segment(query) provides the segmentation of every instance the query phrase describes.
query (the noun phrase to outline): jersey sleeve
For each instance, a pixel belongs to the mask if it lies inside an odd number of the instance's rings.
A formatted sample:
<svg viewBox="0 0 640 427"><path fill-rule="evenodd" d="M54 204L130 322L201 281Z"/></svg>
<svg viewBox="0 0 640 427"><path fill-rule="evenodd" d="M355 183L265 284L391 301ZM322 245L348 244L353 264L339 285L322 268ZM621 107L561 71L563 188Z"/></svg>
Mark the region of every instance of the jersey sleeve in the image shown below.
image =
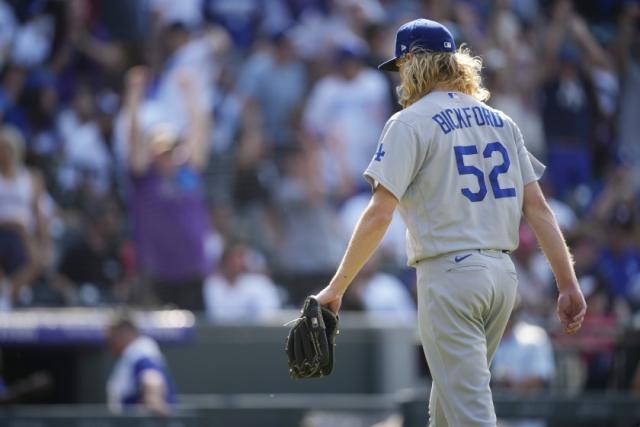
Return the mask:
<svg viewBox="0 0 640 427"><path fill-rule="evenodd" d="M515 135L518 157L519 157L520 169L524 186L532 182L537 181L541 178L546 168L547 167L528 151L524 143L524 139L520 130L514 122Z"/></svg>
<svg viewBox="0 0 640 427"><path fill-rule="evenodd" d="M400 120L392 118L386 124L382 132L377 148L369 165L364 173L364 177L374 187L379 184L386 188L399 200L401 199L419 171L426 154L426 144L421 144L418 138L416 130L410 125Z"/></svg>
<svg viewBox="0 0 640 427"><path fill-rule="evenodd" d="M160 364L148 357L143 357L138 359L133 366L133 375L137 382L139 382L144 371L149 370L153 370L157 371L162 374L163 370Z"/></svg>

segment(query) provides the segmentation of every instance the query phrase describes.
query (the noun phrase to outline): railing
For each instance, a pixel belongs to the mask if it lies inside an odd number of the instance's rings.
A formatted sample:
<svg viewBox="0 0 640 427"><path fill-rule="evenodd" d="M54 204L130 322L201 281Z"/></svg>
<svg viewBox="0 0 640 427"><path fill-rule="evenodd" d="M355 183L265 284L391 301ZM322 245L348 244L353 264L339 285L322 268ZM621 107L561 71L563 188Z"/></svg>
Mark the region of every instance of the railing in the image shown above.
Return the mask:
<svg viewBox="0 0 640 427"><path fill-rule="evenodd" d="M286 394L193 395L181 397L183 402L177 409L175 417L165 420L147 416L139 411L123 415L114 415L101 405L25 406L0 409L0 425L8 427L128 427L133 426L202 427L299 427L303 419L313 413L322 418L361 420L361 425L352 420L351 426L372 425L367 422L383 419L394 413L401 414L404 419L403 427L422 427L426 426L428 389L412 389L391 395L325 394L316 395ZM521 397L496 395L494 401L498 417L505 419L521 419L532 418L543 419L555 426L573 426L626 427L637 426L640 422L640 398L627 394L591 394L575 397L547 395Z"/></svg>
<svg viewBox="0 0 640 427"><path fill-rule="evenodd" d="M494 394L494 404L497 415L502 419L541 419L554 426L575 426L586 427L590 426L607 427L637 427L640 423L640 397L625 393L596 393L576 396L568 396L553 394L543 394L532 396L519 396ZM404 427L422 427L427 426L426 397L429 393L425 390L408 390L399 394L397 400L405 421Z"/></svg>

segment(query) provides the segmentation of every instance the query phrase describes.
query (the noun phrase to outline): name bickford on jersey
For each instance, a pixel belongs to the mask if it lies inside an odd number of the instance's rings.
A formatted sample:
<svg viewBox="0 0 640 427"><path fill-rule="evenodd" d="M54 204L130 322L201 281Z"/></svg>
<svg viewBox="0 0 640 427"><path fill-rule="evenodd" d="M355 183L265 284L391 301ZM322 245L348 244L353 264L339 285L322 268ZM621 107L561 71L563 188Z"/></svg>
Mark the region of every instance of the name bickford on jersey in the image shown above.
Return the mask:
<svg viewBox="0 0 640 427"><path fill-rule="evenodd" d="M514 250L518 245L518 230L522 213L524 185L540 179L545 167L527 151L519 128L508 116L467 95L457 92L435 92L430 93L407 108L393 115L387 122L382 132L377 149L364 175L372 185L381 184L399 200L399 211L407 227L407 243L408 265L414 265L421 260L456 251L479 249Z"/></svg>

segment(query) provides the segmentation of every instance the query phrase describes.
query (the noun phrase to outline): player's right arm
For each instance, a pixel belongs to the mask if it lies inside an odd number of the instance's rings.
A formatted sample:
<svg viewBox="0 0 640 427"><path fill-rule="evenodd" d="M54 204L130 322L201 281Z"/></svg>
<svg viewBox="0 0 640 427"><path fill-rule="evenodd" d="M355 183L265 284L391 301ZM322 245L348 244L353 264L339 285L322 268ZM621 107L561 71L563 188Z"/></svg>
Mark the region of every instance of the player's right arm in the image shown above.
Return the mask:
<svg viewBox="0 0 640 427"><path fill-rule="evenodd" d="M202 170L206 167L208 160L208 137L211 127L211 121L206 109L202 104L200 95L197 91L198 89L194 81L194 77L188 70L182 70L177 79L178 86L182 93L187 110L188 116L188 124L184 141L188 160L191 165L198 170Z"/></svg>
<svg viewBox="0 0 640 427"><path fill-rule="evenodd" d="M580 328L586 312L586 303L576 277L570 253L554 215L546 201L537 181L532 181L524 187L524 204L523 209L524 217L533 230L542 249L550 264L555 277L559 292L558 305L558 315L566 333L574 333Z"/></svg>
<svg viewBox="0 0 640 427"><path fill-rule="evenodd" d="M161 416L169 416L171 412L171 409L165 400L166 386L163 376L158 370L152 369L146 369L141 374L142 403L147 410L153 414Z"/></svg>
<svg viewBox="0 0 640 427"><path fill-rule="evenodd" d="M340 308L342 297L356 276L378 247L393 217L398 201L393 194L381 185L376 185L369 204L361 216L355 228L342 260L336 272L329 285L322 290L316 297L321 305L328 306L336 315Z"/></svg>
<svg viewBox="0 0 640 427"><path fill-rule="evenodd" d="M140 106L142 102L147 81L147 70L143 67L133 67L127 74L126 82L125 103L126 112L129 123L128 147L129 151L128 159L129 167L134 174L141 174L145 172L150 162L149 155L144 143L138 116Z"/></svg>

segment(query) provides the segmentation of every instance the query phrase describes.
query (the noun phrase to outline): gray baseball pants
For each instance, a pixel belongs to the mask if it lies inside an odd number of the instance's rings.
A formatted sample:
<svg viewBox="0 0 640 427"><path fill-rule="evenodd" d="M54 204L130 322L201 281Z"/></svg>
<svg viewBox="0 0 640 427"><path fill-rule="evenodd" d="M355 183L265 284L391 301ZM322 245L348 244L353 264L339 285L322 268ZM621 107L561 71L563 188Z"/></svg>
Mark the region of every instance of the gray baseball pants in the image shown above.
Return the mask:
<svg viewBox="0 0 640 427"><path fill-rule="evenodd" d="M497 250L470 250L450 253L421 261L417 264L419 332L428 364L433 378L429 404L429 427L495 427L497 422L491 394L489 366L504 331L515 302L517 289L517 278L514 265L509 255Z"/></svg>

